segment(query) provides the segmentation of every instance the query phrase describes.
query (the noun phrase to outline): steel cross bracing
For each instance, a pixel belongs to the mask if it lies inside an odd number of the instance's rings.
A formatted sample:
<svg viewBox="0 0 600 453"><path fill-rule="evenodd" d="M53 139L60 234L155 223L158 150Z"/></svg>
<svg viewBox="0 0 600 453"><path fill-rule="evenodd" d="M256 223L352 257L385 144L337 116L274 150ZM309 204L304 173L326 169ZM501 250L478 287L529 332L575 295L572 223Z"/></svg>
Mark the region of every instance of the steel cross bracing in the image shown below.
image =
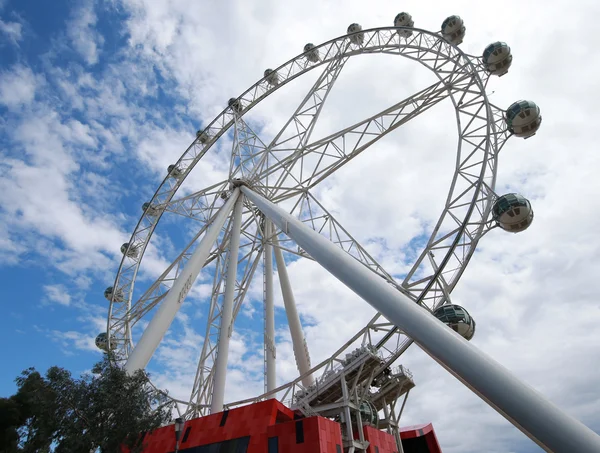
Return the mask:
<svg viewBox="0 0 600 453"><path fill-rule="evenodd" d="M172 200L164 205L164 211L206 223L214 214L216 209L222 204L223 197L227 196L229 187L229 179L210 186L200 191Z"/></svg>
<svg viewBox="0 0 600 453"><path fill-rule="evenodd" d="M236 118L234 124L233 149L230 161L229 180L236 178L240 178L244 179L251 175L253 171L259 171L267 167L268 161L266 157L267 147L249 125L245 122L243 118L236 113Z"/></svg>
<svg viewBox="0 0 600 453"><path fill-rule="evenodd" d="M184 267L193 250L193 248L210 224L210 220L202 226L198 232L186 246L182 252L149 287L141 297L120 317L113 317L113 326L114 330L128 326L132 327L159 303L169 291L173 283L177 278L180 272ZM213 248L205 264L206 267L222 254L227 244L228 239L225 228L221 235L221 239ZM248 218L245 223L246 227L254 222L253 218ZM118 360L124 360L127 358L122 356Z"/></svg>
<svg viewBox="0 0 600 453"><path fill-rule="evenodd" d="M475 249L478 241L485 233L495 226L490 217L491 206L497 197L494 192L498 154L510 136L506 129L502 110L490 104L493 117L492 124L492 150L486 162L487 170L486 175L482 180L481 188L475 201L449 200L435 230L439 231L441 223L445 220L453 227L450 231L436 239L432 237L401 285L415 296L417 301L432 311L446 302L445 292L449 293L454 289ZM481 125L478 130L469 131L463 135L465 141L474 145L486 136L485 126ZM464 209L472 204L475 209L474 214L464 225L459 215L455 214L456 210ZM398 358L413 342L405 336L399 345L396 338L397 349L391 358ZM394 328L377 344L380 348L398 330ZM426 277L410 279L419 272L426 273ZM436 256L441 250L443 259L436 265ZM470 166L462 165L459 169L459 174L465 169L467 174ZM381 315L377 314L371 322L378 322ZM451 249L455 247L451 254L443 253ZM463 226L463 234L456 234ZM430 261L430 265L423 260L427 257ZM454 241L449 240L454 233Z"/></svg>
<svg viewBox="0 0 600 453"><path fill-rule="evenodd" d="M218 353L217 342L221 326L220 322L226 272L226 265L229 254L228 250L227 253L219 255L216 260L216 269L214 273L213 290L210 303L206 333L204 338L196 375L190 398L187 415L191 417L206 414L205 410L211 405L213 382L213 367ZM245 219L243 224L240 244L240 253L238 259L238 277L234 294L233 319L233 324L239 312L256 270L260 262L262 254L262 238L250 209L255 209L245 202ZM254 229L247 226L254 224Z"/></svg>
<svg viewBox="0 0 600 453"><path fill-rule="evenodd" d="M293 160L287 159L288 167L294 167L299 161L301 167L306 167L304 155L320 152L315 168L311 175L306 179L308 187L313 187L327 175L339 168L383 136L431 106L449 96L452 90L448 88L450 85L459 91L470 86L472 82L470 77L462 82L458 77L450 78L434 85L371 118L327 138L306 146L300 153L296 153L297 158ZM295 187L280 189L283 194L272 194L271 198L275 200L282 199L289 195L306 194L307 187L300 183ZM193 202L194 198L191 194L184 199L195 205L206 205L206 203ZM202 191L198 193L198 199L205 199L206 191ZM318 167L325 162L330 165L323 170ZM328 154L329 149L335 149L338 155ZM317 181L312 181L316 172L320 177ZM289 169L284 166L283 173L289 173ZM260 182L254 186L260 191ZM364 256L365 252L363 248L359 253ZM350 137L356 137L354 144ZM346 147L351 147L350 151L346 152ZM279 167L275 164L271 169ZM381 267L377 265L379 272ZM338 147L337 142L341 143Z"/></svg>
<svg viewBox="0 0 600 453"><path fill-rule="evenodd" d="M332 368L337 358L345 353L356 341L359 337L363 337L362 344L376 346L383 352L387 354L384 358L385 362L381 369L385 369L399 357L407 348L411 341L391 323L377 314L359 333L329 360L313 368L313 372L324 367L323 376ZM501 110L492 106L494 113L495 133L498 145L496 153L487 161L490 173L489 184L485 184L477 203L478 217L483 220L478 222L472 221L469 226L479 229L483 223L487 228L479 232L479 237L487 231L491 223L486 220L489 216L489 197L493 192L490 187L494 185L495 166L497 161L497 154L511 134L506 131ZM431 296L423 298L426 294L421 287L414 286L406 289L416 299L425 300L427 308L434 309L445 302L444 295L449 293L456 284L460 275L456 269L450 269L452 286L446 282L444 273L438 273L440 267L436 265L432 250L439 248L434 241L431 247L425 249L423 255L430 258L433 275L429 280L435 281L430 290ZM459 269L464 269L466 257L455 254L453 256L459 260ZM313 227L317 231L321 232L323 228L314 224L311 217L306 223ZM479 135L476 131L465 135L470 138ZM381 332L386 333L386 341L381 342ZM472 232L470 237L476 237L477 230ZM298 386L298 382L289 383ZM305 198L312 197L309 193ZM280 387L279 392L285 389ZM425 283L425 279L421 283Z"/></svg>
<svg viewBox="0 0 600 453"><path fill-rule="evenodd" d="M340 58L332 60L318 78L291 117L272 140L268 148L268 153L263 159L272 163L266 167L266 171L259 171L258 167L253 172L251 180L264 179L268 185L269 175L273 173L273 168L281 166L281 161L301 151L309 141L326 100L334 85L349 56L340 56ZM275 185L281 185L281 172Z"/></svg>
<svg viewBox="0 0 600 453"><path fill-rule="evenodd" d="M478 164L484 168L487 160L481 157L482 152L492 152L485 138L494 135L481 126L489 112L488 108L480 110L487 102L481 90L481 65L472 57L468 57L435 34L415 29L412 38L399 37L394 27L364 31L365 39L363 46L349 46L345 36L317 47L320 63L311 62L302 55L276 69L280 82L277 86L271 86L263 79L237 99L243 107L239 113L228 108L205 128L203 137L196 139L176 164L180 174L175 178L169 177L164 180L150 203L158 207L158 213L143 216L130 241L139 253L124 257L114 288L122 288L129 296L121 313L131 313L131 297L138 266L153 229L164 210L206 222L218 206L221 195L225 194L230 181L225 181L202 191L177 200L171 198L197 162L218 139L233 125L238 129L245 127L245 145L252 144L245 155L261 155L267 165L253 165L250 175L257 191L271 190L274 201L300 195L299 204L316 201L308 191L329 174L393 129L445 98L451 98L457 109L458 124L464 123L459 149L473 147L471 153L463 152L465 164L460 168L475 175ZM319 141L309 143L310 134L325 100L345 61L353 55L383 53L400 55L417 60L437 74L442 81L422 93L423 97L413 96L395 110L389 109L356 126ZM296 133L281 133L279 142L275 139L266 153L262 142L254 141L255 137L246 123L238 123L242 116L267 95L319 64L329 64L316 85L302 103L313 102L304 109L300 107L288 124L296 127ZM398 287L397 283L373 260L364 254L364 250L331 216L319 226L317 216L304 212L304 219L322 230L328 222L332 238L337 237L339 246L348 250L356 250L355 257ZM140 319L136 316L124 317L123 328L110 330L112 314L118 314L119 303L112 301L109 319L109 337L118 345L130 342L129 320ZM199 391L198 376L190 406L196 411L209 403L210 384L202 384L204 389ZM371 338L391 329L381 322L372 322L366 331ZM159 300L160 295L146 298L146 304L134 305L142 315ZM456 200L462 200L474 190L483 188L463 184L463 190ZM251 235L251 222L242 227L242 234ZM448 230L447 236L434 245L438 245L459 231ZM225 246L212 255L214 261L224 252ZM240 159L234 170L243 162L249 172L248 159ZM482 225L484 220L471 219L474 225ZM489 187L488 198L493 192L493 182ZM352 143L351 136L355 136L354 147L346 145ZM199 367L199 371L207 372L207 366ZM479 141L478 132L486 137ZM452 185L460 188L462 182ZM358 127L367 125L362 132ZM209 377L201 382L211 382ZM290 188L283 186L290 181ZM179 259L184 262L186 254Z"/></svg>
<svg viewBox="0 0 600 453"><path fill-rule="evenodd" d="M398 289L402 289L396 281L335 218L307 189L297 199L290 213L316 231L326 237L360 262L372 270ZM285 237L279 240L279 244L286 250L293 251L293 241ZM303 250L296 248L297 255L312 259L310 255L306 254Z"/></svg>
<svg viewBox="0 0 600 453"><path fill-rule="evenodd" d="M347 35L317 46L320 63L312 63L302 55L293 59L276 69L280 81L275 87L263 79L249 89L238 98L242 104L245 113L268 95L295 78L321 64L328 64L334 60L339 60L346 56L373 53L392 53L414 59L421 58L423 64L441 74L448 73L453 64L460 60L468 62L469 58L456 49L441 42L439 36L428 31L415 29L411 38L400 37L392 27L364 31L365 42L362 47L349 47ZM130 339L127 328L113 329L111 320L113 316L119 318L130 309L133 292L133 286L139 265L147 244L162 212L155 216L144 215L134 230L130 243L138 252L134 255L125 255L122 261L114 284L115 292L120 290L126 295L125 302L111 301L108 323L109 342L114 342L117 347L126 348L123 352L127 356ZM195 140L185 152L176 164L181 173L177 178L167 177L159 187L150 203L160 206L166 206L187 175L208 150L232 125L235 116L230 109L226 109L204 129L204 138Z"/></svg>
<svg viewBox="0 0 600 453"><path fill-rule="evenodd" d="M387 285L330 242L282 209L248 187L241 187L241 192L253 202L271 220L311 254L328 271L398 326L402 327L426 353L501 415L546 451L566 452L575 451L595 452L600 450L600 437L589 428L563 411L476 347L415 305L412 301Z"/></svg>

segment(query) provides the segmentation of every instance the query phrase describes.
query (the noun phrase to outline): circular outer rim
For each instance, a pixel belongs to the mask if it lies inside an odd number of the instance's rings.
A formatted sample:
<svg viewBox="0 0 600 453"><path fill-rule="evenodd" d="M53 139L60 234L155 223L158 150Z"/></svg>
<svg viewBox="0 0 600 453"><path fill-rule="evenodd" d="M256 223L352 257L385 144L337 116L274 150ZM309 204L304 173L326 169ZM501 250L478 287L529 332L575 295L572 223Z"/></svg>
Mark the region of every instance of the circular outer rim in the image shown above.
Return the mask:
<svg viewBox="0 0 600 453"><path fill-rule="evenodd" d="M353 56L361 54L389 53L394 48L397 54L417 61L441 77L435 66L450 61L470 71L481 99L481 104L486 108L478 115L483 115L487 124L485 132L484 146L479 145L484 154L478 179L470 206L452 247L441 262L435 276L430 281L431 288L449 260L468 224L484 185L484 177L489 166L493 173L487 186L494 190L497 152L496 128L491 107L485 92L485 84L478 73L488 74L482 69L481 58L468 55L436 33L421 29L409 28L414 33L409 37L400 36L397 32L405 27L382 27L356 32L365 34L364 44L348 46L349 34L325 42L311 50L319 51L321 58L317 64L307 60L304 52L275 69L280 78L279 85L270 85L264 77L237 98L244 104L242 116L259 102L290 81L311 70L342 56ZM127 356L132 345L131 333L128 322L124 322L119 331L113 331L113 318L120 313L124 314L130 309L135 279L148 242L164 211L153 217L144 213L138 222L128 244L138 247L138 255L134 258L123 255L113 286L127 294L126 302L111 301L107 323L107 339L115 339L123 357ZM209 134L209 140L202 144L196 138L175 164L183 173L177 180L167 175L159 186L149 203L164 207L171 199L196 164L219 138L234 124L235 118L229 108L225 108L203 131ZM473 240L468 250L462 268L454 270L454 277L447 283L450 291L456 284L476 246L477 240ZM484 229L491 205L492 197L491 193L484 197L485 205L477 226L478 239ZM424 251L413 267L413 274L430 248L448 210L445 208ZM453 188L459 173L461 138L460 136L456 170L452 183ZM455 107L459 132L461 124L458 104L453 94L449 94ZM447 202L453 197L450 191ZM429 57L428 61L422 60L425 56Z"/></svg>

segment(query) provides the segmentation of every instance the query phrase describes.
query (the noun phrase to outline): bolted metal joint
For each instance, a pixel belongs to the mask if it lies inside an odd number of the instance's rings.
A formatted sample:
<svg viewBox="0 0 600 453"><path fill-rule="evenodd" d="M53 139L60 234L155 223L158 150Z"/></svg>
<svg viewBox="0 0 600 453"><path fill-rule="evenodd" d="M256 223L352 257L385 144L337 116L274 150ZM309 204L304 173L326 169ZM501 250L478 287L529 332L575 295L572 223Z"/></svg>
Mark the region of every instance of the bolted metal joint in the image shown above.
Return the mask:
<svg viewBox="0 0 600 453"><path fill-rule="evenodd" d="M246 180L242 178L235 178L230 181L229 189L232 191L236 188L244 186L249 187L251 187L250 186Z"/></svg>

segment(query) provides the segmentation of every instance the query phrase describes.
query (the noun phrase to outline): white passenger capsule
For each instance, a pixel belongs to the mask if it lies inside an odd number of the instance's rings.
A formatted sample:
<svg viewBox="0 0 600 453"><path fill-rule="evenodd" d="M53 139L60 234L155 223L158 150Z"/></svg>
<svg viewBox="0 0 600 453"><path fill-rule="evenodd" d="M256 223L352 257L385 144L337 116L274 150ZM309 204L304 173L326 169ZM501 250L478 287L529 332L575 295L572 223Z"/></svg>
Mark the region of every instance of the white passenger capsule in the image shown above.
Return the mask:
<svg viewBox="0 0 600 453"><path fill-rule="evenodd" d="M103 351L108 352L109 348L107 338L107 333L103 332L96 336L95 343L96 347ZM111 342L110 349L113 350L116 348L116 343L115 345L114 339L111 338Z"/></svg>
<svg viewBox="0 0 600 453"><path fill-rule="evenodd" d="M272 86L274 86L278 85L279 81L278 75L277 72L271 69L266 69L264 72L264 77L268 84Z"/></svg>
<svg viewBox="0 0 600 453"><path fill-rule="evenodd" d="M130 258L136 258L138 255L138 250L137 246L133 245L129 246L129 243L123 243L120 249L121 253L125 255Z"/></svg>
<svg viewBox="0 0 600 453"><path fill-rule="evenodd" d="M114 291L114 287L110 286L105 289L104 293L104 297L110 302L110 301L119 302L123 302L124 300L124 296L122 290L118 289L117 291Z"/></svg>
<svg viewBox="0 0 600 453"><path fill-rule="evenodd" d="M144 204L143 202L142 208L143 212L150 216L157 216L160 212L158 208L150 203L149 202L145 202Z"/></svg>
<svg viewBox="0 0 600 453"><path fill-rule="evenodd" d="M467 310L458 305L447 304L439 307L432 313L435 317L447 325L466 339L469 340L474 336L476 324L474 320L467 311Z"/></svg>
<svg viewBox="0 0 600 453"><path fill-rule="evenodd" d="M362 32L362 27L361 25L357 23L352 23L354 24L349 25L347 29L347 34L351 34L350 39L351 42L356 45L362 45L364 41L364 32Z"/></svg>
<svg viewBox="0 0 600 453"><path fill-rule="evenodd" d="M400 30L399 29L397 33L401 36L409 38L413 34L412 30L406 28L414 28L414 22L410 14L405 12L402 12L395 16L394 23L394 27L404 27L405 29Z"/></svg>
<svg viewBox="0 0 600 453"><path fill-rule="evenodd" d="M517 233L523 231L529 227L533 221L534 213L529 200L518 194L511 193L500 196L495 202L492 209L492 218L501 228L508 232Z"/></svg>
<svg viewBox="0 0 600 453"><path fill-rule="evenodd" d="M182 176L183 173L182 172L176 165L172 164L173 165L169 165L167 169L168 175L168 176L173 178L178 179Z"/></svg>
<svg viewBox="0 0 600 453"><path fill-rule="evenodd" d="M305 55L308 61L315 63L319 61L320 59L319 55L318 50L312 43L307 43L304 47L304 51L306 55Z"/></svg>
<svg viewBox="0 0 600 453"><path fill-rule="evenodd" d="M513 103L507 110L505 116L505 120L509 131L518 137L527 138L534 136L541 124L542 118L539 107L532 101L523 100Z"/></svg>
<svg viewBox="0 0 600 453"><path fill-rule="evenodd" d="M207 143L209 139L209 135L204 131L202 130L198 130L196 133L197 141L202 144L203 144Z"/></svg>
<svg viewBox="0 0 600 453"><path fill-rule="evenodd" d="M494 75L501 76L507 73L513 59L510 48L506 43L498 41L487 46L483 53L482 58L486 71Z"/></svg>
<svg viewBox="0 0 600 453"><path fill-rule="evenodd" d="M453 45L457 45L461 44L465 36L466 28L463 21L460 17L461 16L453 15L445 19L441 27L442 36Z"/></svg>
<svg viewBox="0 0 600 453"><path fill-rule="evenodd" d="M228 105L230 109L236 113L239 113L244 109L240 100L235 98L230 98L228 102Z"/></svg>

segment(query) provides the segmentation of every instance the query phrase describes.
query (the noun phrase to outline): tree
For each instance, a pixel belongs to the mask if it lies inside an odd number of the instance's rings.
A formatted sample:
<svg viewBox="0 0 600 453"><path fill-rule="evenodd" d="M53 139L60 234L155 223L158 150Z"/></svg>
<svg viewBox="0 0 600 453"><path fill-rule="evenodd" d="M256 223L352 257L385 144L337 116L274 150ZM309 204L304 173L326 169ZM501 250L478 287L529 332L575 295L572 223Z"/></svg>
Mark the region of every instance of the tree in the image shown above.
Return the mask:
<svg viewBox="0 0 600 453"><path fill-rule="evenodd" d="M133 447L133 451L140 451L139 434L156 428L171 420L171 409L165 397L150 385L147 375L141 370L130 377L120 368L111 364L109 356L94 366L91 374L86 374L76 380L68 371L58 367L51 367L43 377L33 368L24 371L16 380L18 388L17 393L9 398L0 398L0 453L86 453L98 449L102 452L118 452L121 443Z"/></svg>

